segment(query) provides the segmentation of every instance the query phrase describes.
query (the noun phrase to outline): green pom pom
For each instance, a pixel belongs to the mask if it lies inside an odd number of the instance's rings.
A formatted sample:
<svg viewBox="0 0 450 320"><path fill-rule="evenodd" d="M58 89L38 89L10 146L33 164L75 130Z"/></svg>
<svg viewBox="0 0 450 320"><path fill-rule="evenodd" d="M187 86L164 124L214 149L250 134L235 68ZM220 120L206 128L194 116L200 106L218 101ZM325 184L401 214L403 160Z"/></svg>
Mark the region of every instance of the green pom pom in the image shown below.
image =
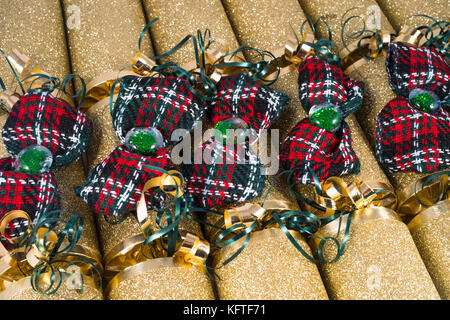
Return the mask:
<svg viewBox="0 0 450 320"><path fill-rule="evenodd" d="M219 130L221 133L224 141L226 141L230 138L234 138L234 142L238 141L240 142L244 140L245 138L245 134L244 130L248 130L250 128L248 124L243 120L239 118L229 118L219 122L215 125L215 129ZM241 135L235 136L236 132L226 131L229 130L238 130L241 129L244 131L241 131Z"/></svg>
<svg viewBox="0 0 450 320"><path fill-rule="evenodd" d="M341 114L332 108L322 108L313 113L310 117L310 120L312 124L320 128L324 129L328 131L331 131L335 129L340 125L342 118Z"/></svg>
<svg viewBox="0 0 450 320"><path fill-rule="evenodd" d="M412 97L410 101L412 106L416 109L420 111L430 113L432 110L431 106L435 103L435 99L428 93L427 92L423 92L418 94L417 94L413 97Z"/></svg>
<svg viewBox="0 0 450 320"><path fill-rule="evenodd" d="M130 137L129 143L135 148L138 153L145 155L153 153L156 151L156 147L157 143L156 139L154 135L150 133L141 131L138 131Z"/></svg>
<svg viewBox="0 0 450 320"><path fill-rule="evenodd" d="M37 149L31 148L23 153L19 158L20 162L19 167L19 172L30 173L35 173L40 172L43 168L43 164L46 159L47 155L45 151Z"/></svg>

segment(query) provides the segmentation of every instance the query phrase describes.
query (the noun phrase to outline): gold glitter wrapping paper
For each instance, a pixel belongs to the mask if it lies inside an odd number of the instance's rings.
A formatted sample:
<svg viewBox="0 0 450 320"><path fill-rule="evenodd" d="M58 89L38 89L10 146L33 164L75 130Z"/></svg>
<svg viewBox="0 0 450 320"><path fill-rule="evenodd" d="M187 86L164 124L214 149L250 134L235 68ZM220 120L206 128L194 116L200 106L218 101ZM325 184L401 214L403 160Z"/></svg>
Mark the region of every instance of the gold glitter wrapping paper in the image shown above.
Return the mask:
<svg viewBox="0 0 450 320"><path fill-rule="evenodd" d="M431 208L416 216L416 218L408 224L410 231L418 249L439 293L442 299L450 300L450 200L444 200L433 208L441 207L435 210Z"/></svg>
<svg viewBox="0 0 450 320"><path fill-rule="evenodd" d="M71 55L73 72L81 74L85 80L87 85L94 78L103 73L121 70L132 64L132 60L138 50L138 41L140 33L146 24L140 0L62 0L65 11L66 21L73 19L75 12L68 10L72 8L79 8L80 18L78 27L74 20L72 25L66 29L68 35L69 51ZM147 34L142 40L142 50L147 55L153 55L153 51Z"/></svg>
<svg viewBox="0 0 450 320"><path fill-rule="evenodd" d="M359 1L357 6L353 0L344 0L339 2L339 6L334 6L327 1L319 0L299 0L304 12L315 21L320 17L324 17L332 32L332 39L336 44L340 50L344 48L341 38L341 18L347 11L358 6L359 8L350 11L346 16L348 18L354 15L359 16L363 19L353 19L347 25L345 29L345 35L347 36L357 31L364 29L364 21L366 24L366 29L375 28L374 15L377 21L378 27L382 30L386 30L393 33L395 31L384 14L388 12L380 10L376 1L372 0L365 0ZM365 83L364 98L361 108L355 113L356 117L368 140L372 150L375 144L374 134L375 130L375 118L385 105L396 96L389 84L385 63L385 53L374 60L368 62L349 75L352 77ZM418 179L426 175L424 174L400 172L392 174L387 174L395 190L400 190L410 185ZM322 37L328 37L327 29L322 25L318 25L318 34ZM355 140L353 144L360 161L364 158L356 149L357 144ZM378 180L385 180L385 175L381 173L381 168L377 163L376 167L383 178ZM424 6L415 6L417 11ZM346 44L351 44L353 40L348 40ZM364 178L364 169L362 168L361 173ZM391 0L390 3L398 3ZM365 179L373 179L371 176ZM407 6L403 3L403 7Z"/></svg>
<svg viewBox="0 0 450 320"><path fill-rule="evenodd" d="M201 271L195 267L191 268L182 267L178 265L170 258L157 258L145 262L148 266L147 272L137 275L132 276L129 278L120 282L117 287L113 288L108 295L108 299L115 300L211 300L215 298L208 277Z"/></svg>
<svg viewBox="0 0 450 320"><path fill-rule="evenodd" d="M0 300L102 300L103 297L101 292L96 289L90 287L85 289L84 294L80 294L73 290L69 290L63 283L55 294L48 296L35 292L31 286L30 277L27 277L20 280L8 287L0 293Z"/></svg>
<svg viewBox="0 0 450 320"><path fill-rule="evenodd" d="M236 49L238 45L220 0L168 0L164 1L156 0L142 0L148 16L148 21L158 17L159 21L152 25L151 30L151 35L154 42L155 52L159 55L168 51L188 34L196 35L199 28L203 32L208 28L210 28L212 40L219 39L226 41L232 50ZM182 65L195 59L192 43L189 43L173 54L162 60L165 62L170 61Z"/></svg>
<svg viewBox="0 0 450 320"><path fill-rule="evenodd" d="M248 245L232 262L216 271L221 280L216 282L220 299L255 300L327 300L328 298L316 265L306 259L299 253L281 230L277 228L271 228L262 231L254 232ZM215 262L220 265L225 259L231 256L242 245L245 237L235 243L220 250L215 253ZM311 254L308 244L298 233L293 232L294 237L307 252Z"/></svg>
<svg viewBox="0 0 450 320"><path fill-rule="evenodd" d="M68 58L64 35L64 25L59 2L51 1L34 1L36 2L11 0L4 3L0 6L0 35L2 35L2 49L8 54L16 49L31 58L31 65L42 69L51 75L62 79L70 73ZM101 260L97 236L92 214L82 200L75 196L72 186L81 184L85 179L81 161L77 160L68 166L53 170L61 193L62 209L74 214L81 214L84 219L83 234L77 244L85 248L95 258ZM16 84L11 71L6 63L0 63L0 73L6 84ZM2 141L1 156L10 156L4 148ZM0 124L2 128L8 116L2 115ZM30 298L34 293L22 293ZM26 26L16 21L27 21Z"/></svg>
<svg viewBox="0 0 450 320"><path fill-rule="evenodd" d="M377 2L388 19L394 28L398 31L404 24L414 27L418 27L421 25L432 25L432 20L422 17L411 17L414 15L421 14L430 16L438 20L448 20L450 11L449 0L427 0L426 2L419 0L377 0Z"/></svg>
<svg viewBox="0 0 450 320"><path fill-rule="evenodd" d="M321 273L331 299L348 300L412 300L418 299L422 300L441 299L428 273L406 225L400 221L391 219L375 219L362 222L352 223L348 241L343 255L336 262L329 264L320 264ZM325 245L324 250L324 256L329 259L334 256L334 247ZM324 226L323 236L335 236L335 232L327 232ZM341 232L339 238L340 243L345 232Z"/></svg>
<svg viewBox="0 0 450 320"><path fill-rule="evenodd" d="M287 39L293 36L289 23L291 24L296 33L300 35L300 27L306 18L298 2L293 0L286 1L266 0L252 1L224 0L223 3L240 43L244 43L250 41L258 43L265 50L273 51L285 46ZM280 143L282 143L290 130L294 127L296 123L308 116L300 104L298 93L298 72L294 71L280 77L272 87L289 95L290 102L281 113L280 117L272 127L280 130ZM352 133L353 147L361 163L360 174L343 176L347 183L356 179L389 181L377 163L361 128L353 115L346 118ZM297 190L302 194L311 198L314 194L313 187L300 185ZM306 27L304 31L311 32Z"/></svg>

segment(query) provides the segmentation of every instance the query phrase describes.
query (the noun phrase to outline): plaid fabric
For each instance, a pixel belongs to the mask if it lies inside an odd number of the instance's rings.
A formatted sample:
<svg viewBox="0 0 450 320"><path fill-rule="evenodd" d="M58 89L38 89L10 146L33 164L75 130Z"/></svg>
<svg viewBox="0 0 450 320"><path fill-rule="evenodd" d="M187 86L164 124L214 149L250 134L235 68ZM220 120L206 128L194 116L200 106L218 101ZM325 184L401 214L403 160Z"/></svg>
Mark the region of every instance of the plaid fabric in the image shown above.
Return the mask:
<svg viewBox="0 0 450 320"><path fill-rule="evenodd" d="M0 159L0 217L13 210L21 210L26 212L30 217L33 224L36 224L40 217L46 210L51 211L60 209L60 196L54 176L50 173L40 174L28 174L14 171L13 166L14 159L11 157ZM6 229L6 237L17 237L21 236L28 226L27 220L21 219L16 219L10 223Z"/></svg>
<svg viewBox="0 0 450 320"><path fill-rule="evenodd" d="M7 119L2 131L2 135L5 147L11 155L15 156L23 149L28 146L35 144L42 145L51 151L53 156L53 168L64 166L79 158L86 148L90 141L92 132L92 122L83 113L59 99L53 97L49 91L37 89L39 90L30 90L20 98L20 99L13 107Z"/></svg>
<svg viewBox="0 0 450 320"><path fill-rule="evenodd" d="M207 105L197 97L193 95L184 79L175 77L155 78L144 78L131 76L127 76L122 79L120 90L112 112L113 125L117 135L120 140L125 144L125 137L128 131L135 127L153 127L161 131L166 145L170 145L178 143L179 141L170 142L173 131L177 129L184 129L190 132L194 128L195 122L201 120Z"/></svg>
<svg viewBox="0 0 450 320"><path fill-rule="evenodd" d="M337 66L331 64L327 61L318 57L313 56L309 56L301 63L298 69L299 73L298 83L299 91L299 97L303 107L308 114L312 106L328 102L340 107L344 117L346 117L360 108L363 96L363 83L354 80L350 78Z"/></svg>
<svg viewBox="0 0 450 320"><path fill-rule="evenodd" d="M75 193L80 197L91 207L94 212L108 216L112 216L116 217L134 210L141 195L143 187L148 180L161 174L160 172L145 168L144 165L149 165L168 170L170 158L167 149L159 149L153 157L142 156L127 151L125 147L122 145L115 148L112 152L106 159L91 170L83 186L75 188Z"/></svg>
<svg viewBox="0 0 450 320"><path fill-rule="evenodd" d="M376 118L375 144L376 157L385 170L391 173L399 171L432 172L450 168L450 118L448 113L442 109L436 114L431 114L414 109L410 104L408 100L400 96L392 100L384 107Z"/></svg>
<svg viewBox="0 0 450 320"><path fill-rule="evenodd" d="M249 126L257 132L259 137L262 130L269 128L273 122L278 116L289 100L288 96L271 88L252 78L245 74L236 74L224 77L217 83L218 99L212 102L211 114L211 118L214 125L223 120L234 117L238 117L246 121Z"/></svg>
<svg viewBox="0 0 450 320"><path fill-rule="evenodd" d="M193 164L185 164L183 168L183 175L187 182L187 194L192 196L193 201L207 208L226 205L238 202L247 201L260 196L265 185L265 176L261 175L264 167L255 154L244 144L237 144L235 149L230 149L225 145L219 142L214 137L203 144L199 152L194 153L194 160Z"/></svg>
<svg viewBox="0 0 450 320"><path fill-rule="evenodd" d="M390 85L395 93L408 99L410 91L417 88L432 91L438 96L442 103L448 106L450 103L450 68L445 59L440 53L433 48L429 47L422 47L418 48L398 43L390 43L386 61L386 68Z"/></svg>
<svg viewBox="0 0 450 320"><path fill-rule="evenodd" d="M343 121L343 126L335 132L331 132L317 127L311 124L309 119L305 118L298 123L289 133L282 146L280 152L280 158L282 165L285 169L289 169L296 168L294 175L301 184L310 184L314 182L308 169L312 170L321 181L329 177L336 176L341 176L347 174L355 174L359 173L360 167L359 161L351 145L351 133L347 123Z"/></svg>

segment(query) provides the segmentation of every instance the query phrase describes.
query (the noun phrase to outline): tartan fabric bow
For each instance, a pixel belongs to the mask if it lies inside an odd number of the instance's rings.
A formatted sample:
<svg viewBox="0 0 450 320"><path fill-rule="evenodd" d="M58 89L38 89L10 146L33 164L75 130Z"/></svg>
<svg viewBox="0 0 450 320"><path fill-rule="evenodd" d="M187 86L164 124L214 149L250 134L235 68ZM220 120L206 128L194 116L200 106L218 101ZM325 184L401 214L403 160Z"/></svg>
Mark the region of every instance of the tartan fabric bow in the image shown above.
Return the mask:
<svg viewBox="0 0 450 320"><path fill-rule="evenodd" d="M203 101L193 94L185 80L179 77L143 77L127 76L123 78L118 97L111 112L114 128L120 141L124 143L128 131L136 127L153 127L159 130L163 137L166 146L174 145L180 141L171 141L171 135L177 129L182 129L186 130L186 134L192 130L196 122L201 120L207 107Z"/></svg>
<svg viewBox="0 0 450 320"><path fill-rule="evenodd" d="M119 139L126 144L116 147L108 157L91 170L83 186L75 188L75 192L89 205L94 212L107 216L118 217L135 210L145 184L149 180L162 174L158 171L148 169L146 166L152 166L167 170L170 165L169 147L179 142L171 140L172 133L179 128L187 131L180 136L188 134L202 117L206 108L205 103L192 93L184 79L177 77L142 77L128 76L123 78L117 99L111 113L114 128ZM127 140L127 134L136 128L150 128L161 133L163 144L153 153L145 153L130 149ZM148 190L146 200L153 201L151 197L152 190Z"/></svg>
<svg viewBox="0 0 450 320"><path fill-rule="evenodd" d="M159 149L154 156L150 157L142 156L127 150L125 146L121 145L114 149L110 155L92 170L90 172L83 187L75 187L75 193L85 201L95 212L110 216L117 217L124 213L127 213L135 209L143 189L145 183L150 179L162 173L144 167L147 165L154 166L167 170L170 163L169 153L167 149ZM149 189L148 196L151 196Z"/></svg>
<svg viewBox="0 0 450 320"><path fill-rule="evenodd" d="M28 90L13 107L7 119L2 131L2 136L5 147L11 155L16 156L25 148L32 145L40 145L46 147L52 154L53 159L52 167L56 168L67 165L79 158L86 148L90 141L92 133L92 122L86 115L74 107L57 98L53 97L50 91L42 88Z"/></svg>
<svg viewBox="0 0 450 320"><path fill-rule="evenodd" d="M218 91L217 98L211 104L211 119L214 126L221 121L231 118L239 118L245 121L251 129L254 129L258 137L262 131L269 128L285 106L289 100L288 96L267 86L246 74L239 73L221 78L216 87Z"/></svg>
<svg viewBox="0 0 450 320"><path fill-rule="evenodd" d="M202 145L199 151L195 153L193 164L188 164L183 167L183 174L187 181L187 192L193 199L196 203L208 208L226 205L238 202L248 201L261 195L265 184L265 176L262 175L263 165L259 159L245 143L237 143L233 149L213 137Z"/></svg>
<svg viewBox="0 0 450 320"><path fill-rule="evenodd" d="M8 212L15 210L21 210L26 212L30 217L32 224L36 223L45 210L51 211L60 209L60 197L54 175L50 172L42 174L31 174L14 171L13 164L15 158L9 157L0 159L0 218L4 217ZM15 219L8 224L5 234L6 238L18 238L28 229L28 221L24 219ZM8 249L10 246L8 240L2 238L1 240Z"/></svg>
<svg viewBox="0 0 450 320"><path fill-rule="evenodd" d="M391 173L400 171L427 172L434 172L450 168L450 117L443 107L449 106L450 96L450 68L443 56L433 48L427 47L418 48L398 43L391 43L388 50L386 65L390 84L393 90L399 96L392 100L381 110L376 119L375 142L376 157L384 169Z"/></svg>
<svg viewBox="0 0 450 320"><path fill-rule="evenodd" d="M300 64L298 84L299 88L299 97L303 107L310 117L302 120L289 132L280 150L280 159L285 169L295 169L294 175L301 184L311 184L313 180L310 169L321 181L331 176L339 176L358 173L360 169L360 163L351 145L352 140L350 128L344 119L361 106L363 94L363 84L350 78L337 66L330 63L326 60L315 56L309 56ZM321 112L324 120L329 121L326 117L334 116L340 123L336 128L320 127L316 117Z"/></svg>

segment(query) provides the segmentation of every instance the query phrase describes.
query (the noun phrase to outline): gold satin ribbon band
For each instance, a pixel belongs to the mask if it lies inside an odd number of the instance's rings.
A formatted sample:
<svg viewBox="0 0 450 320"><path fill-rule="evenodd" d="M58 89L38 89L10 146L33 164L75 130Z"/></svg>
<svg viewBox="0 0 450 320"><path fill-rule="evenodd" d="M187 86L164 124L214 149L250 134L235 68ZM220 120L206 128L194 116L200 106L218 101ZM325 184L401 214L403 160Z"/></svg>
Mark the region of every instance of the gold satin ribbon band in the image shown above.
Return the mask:
<svg viewBox="0 0 450 320"><path fill-rule="evenodd" d="M421 30L418 30L409 26L405 25L400 31L398 35L392 42L398 42L411 46L418 47L422 45L426 42L425 35Z"/></svg>
<svg viewBox="0 0 450 320"><path fill-rule="evenodd" d="M394 210L384 207L369 207L367 208L363 208L355 212L351 223L353 225L381 219L384 220L391 220L401 222L403 222ZM320 237L320 238L314 237L310 237L310 243L313 248L317 248L322 238L330 236L335 236L339 230L339 225L341 228L341 234L344 234L342 229L347 225L348 215L344 215L341 219L336 219L325 225L320 228L315 234L316 236Z"/></svg>
<svg viewBox="0 0 450 320"><path fill-rule="evenodd" d="M441 201L434 205L424 210L420 213L415 216L407 225L411 232L414 232L418 228L424 224L437 218L441 216L448 215L450 214L450 198L445 200ZM450 232L450 230L446 231Z"/></svg>
<svg viewBox="0 0 450 320"><path fill-rule="evenodd" d="M85 110L90 108L100 101L102 101L107 98L109 104L109 98L111 91L111 89L116 79L120 79L126 76L141 76L133 71L127 70L124 71L118 71L105 73L98 76L91 81L86 85L86 93L85 102L82 107L84 111ZM120 87L120 82L118 82L114 90L114 94L118 94Z"/></svg>
<svg viewBox="0 0 450 320"><path fill-rule="evenodd" d="M316 202L327 210L323 213L318 211L314 212L320 217L333 215L337 210L344 211L350 210L355 206L358 210L369 207L383 207L393 209L395 209L397 204L397 198L391 186L379 181L361 181L355 180L348 186L342 178L333 177L321 182L323 195L316 194Z"/></svg>
<svg viewBox="0 0 450 320"><path fill-rule="evenodd" d="M411 184L405 188L398 191L399 203L397 211L400 216L412 215L416 215L430 206L434 205L433 198L435 198L442 192L444 195L444 199L449 198L449 190L450 192L448 175L435 176L431 181L428 177L422 178ZM424 188L425 182L427 184ZM423 206L420 202L424 204Z"/></svg>

